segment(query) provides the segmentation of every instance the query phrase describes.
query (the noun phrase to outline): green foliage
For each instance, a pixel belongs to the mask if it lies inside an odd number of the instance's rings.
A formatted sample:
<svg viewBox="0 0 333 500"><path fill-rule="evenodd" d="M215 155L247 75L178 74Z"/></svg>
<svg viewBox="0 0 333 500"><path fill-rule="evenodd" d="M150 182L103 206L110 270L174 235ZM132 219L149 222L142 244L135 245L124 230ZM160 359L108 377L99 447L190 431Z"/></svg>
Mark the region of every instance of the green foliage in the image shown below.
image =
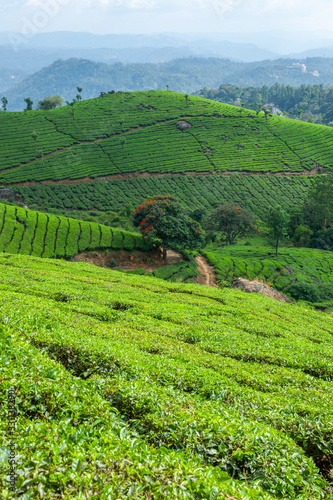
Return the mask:
<svg viewBox="0 0 333 500"><path fill-rule="evenodd" d="M274 241L276 253L276 258L278 255L278 250L279 244L287 234L288 227L289 223L289 214L280 206L276 206L278 207L271 208L268 214L267 222L266 222L269 229L269 233L273 241Z"/></svg>
<svg viewBox="0 0 333 500"><path fill-rule="evenodd" d="M303 84L294 86L275 83L274 85L258 87L239 86L230 84L223 84L217 89L203 90L199 93L207 98L216 100L223 103L234 104L242 99L246 108L253 109L254 105L253 101L257 103L262 100L267 103L273 103L280 108L282 112L286 114L291 111L290 117L297 114L297 118L306 121L310 119L315 122L329 125L333 117L333 108L332 104L333 92L333 88L330 81L330 86ZM262 104L257 109L261 110Z"/></svg>
<svg viewBox="0 0 333 500"><path fill-rule="evenodd" d="M2 497L10 499L29 493L36 499L59 495L69 499L88 495L105 500L109 497L130 498L134 494L158 499L203 499L227 496L240 499L261 500L288 498L319 500L333 498L324 477L332 467L333 436L332 431L332 318L303 307L277 303L266 297L226 289L220 290L194 285L172 284L145 277L98 268L85 263L72 263L4 254L0 259L1 337L1 400L6 399L8 388L15 387L18 412L17 445L20 452L16 465L20 471L17 494L9 493L5 474L0 475ZM6 457L8 442L2 426L3 443L1 457Z"/></svg>
<svg viewBox="0 0 333 500"><path fill-rule="evenodd" d="M159 195L145 201L142 205L133 212L135 225L140 226L141 234L152 242L157 239L163 247L164 256L166 257L166 249L172 249L178 251L199 249L203 247L205 243L205 235L199 223L189 217L179 201L169 195Z"/></svg>
<svg viewBox="0 0 333 500"><path fill-rule="evenodd" d="M3 111L7 111L8 99L5 97L3 97L1 98L2 106Z"/></svg>
<svg viewBox="0 0 333 500"><path fill-rule="evenodd" d="M221 204L205 218L204 223L205 228L210 231L219 231L222 235L222 242L231 245L236 243L237 238L251 234L253 234L259 230L258 227L257 221L253 215L239 206L228 204Z"/></svg>
<svg viewBox="0 0 333 500"><path fill-rule="evenodd" d="M28 97L24 99L24 100L26 104L25 112L26 111L31 111L32 109L33 101Z"/></svg>
<svg viewBox="0 0 333 500"><path fill-rule="evenodd" d="M314 303L329 302L333 302L333 283L316 283L296 282L287 287L286 291L290 296L296 300L301 300L310 302Z"/></svg>
<svg viewBox="0 0 333 500"><path fill-rule="evenodd" d="M313 232L308 225L300 224L296 229L294 236L294 240L297 246L301 247L305 247L309 246Z"/></svg>
<svg viewBox="0 0 333 500"><path fill-rule="evenodd" d="M63 106L64 102L62 97L59 95L54 95L49 97L45 97L43 100L38 102L38 106L37 109L45 111L53 109Z"/></svg>

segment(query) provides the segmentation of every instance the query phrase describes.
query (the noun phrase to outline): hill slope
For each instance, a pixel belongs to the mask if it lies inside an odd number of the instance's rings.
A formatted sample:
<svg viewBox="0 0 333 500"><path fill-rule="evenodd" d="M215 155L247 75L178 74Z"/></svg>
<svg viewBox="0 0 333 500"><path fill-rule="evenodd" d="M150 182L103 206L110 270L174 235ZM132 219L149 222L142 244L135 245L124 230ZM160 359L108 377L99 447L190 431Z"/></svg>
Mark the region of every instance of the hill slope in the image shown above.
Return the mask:
<svg viewBox="0 0 333 500"><path fill-rule="evenodd" d="M17 465L25 474L18 477L17 494L9 494L4 475L0 478L3 498L14 498L29 491L35 499L53 495L73 499L86 494L100 498L130 498L143 492L148 499L227 498L240 500L290 498L312 500L332 498L324 478L332 467L332 345L333 319L297 306L278 303L266 297L229 290L209 289L194 285L180 285L113 272L88 265L19 256L1 255L0 259L1 339L2 376L1 397L6 399L8 390L14 386L18 408L17 445L20 450ZM8 456L8 441L5 436L1 453L5 461ZM237 481L229 481L227 473Z"/></svg>
<svg viewBox="0 0 333 500"><path fill-rule="evenodd" d="M157 174L195 172L220 173L228 171L301 173L333 165L333 128L294 121L282 118L258 116L246 110L196 97L165 91L150 91L133 93L121 93L105 96L47 112L12 113L2 114L0 122L0 182L7 184L42 181L77 180L85 178L98 178L108 176L137 175L145 173ZM39 135L32 138L35 131Z"/></svg>
<svg viewBox="0 0 333 500"><path fill-rule="evenodd" d="M143 239L141 235L93 223L33 211L9 205L0 204L0 252L16 254L26 254L48 258L55 257L71 257L83 251L101 249L147 250L151 248Z"/></svg>
<svg viewBox="0 0 333 500"><path fill-rule="evenodd" d="M209 175L198 173L194 175L174 175L170 174L161 176L146 176L121 179L60 184L18 186L12 188L20 200L31 208L49 211L56 209L65 212L69 210L89 210L104 211L108 210L121 211L128 208L132 209L141 205L144 200L156 194L172 194L178 198L184 206L191 210L200 206L209 211L213 209L216 203L223 201L240 205L265 221L269 207L275 204L282 204L286 209L302 205L309 189L319 176L315 175L310 176L302 175L289 176L271 175L240 175L236 174L227 176Z"/></svg>

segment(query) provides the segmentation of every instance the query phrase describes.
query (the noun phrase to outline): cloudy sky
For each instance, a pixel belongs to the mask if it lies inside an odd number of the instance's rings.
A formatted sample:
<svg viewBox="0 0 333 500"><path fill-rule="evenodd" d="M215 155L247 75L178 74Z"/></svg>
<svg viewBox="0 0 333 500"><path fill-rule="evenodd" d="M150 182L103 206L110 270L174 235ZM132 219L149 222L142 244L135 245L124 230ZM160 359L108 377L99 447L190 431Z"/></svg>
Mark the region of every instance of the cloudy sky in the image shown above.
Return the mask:
<svg viewBox="0 0 333 500"><path fill-rule="evenodd" d="M0 0L0 31L22 32L32 27L40 32L65 30L78 31L87 31L100 34L107 33L205 32L249 32L279 30L290 31L316 31L324 36L330 36L333 22L333 0L327 0Z"/></svg>

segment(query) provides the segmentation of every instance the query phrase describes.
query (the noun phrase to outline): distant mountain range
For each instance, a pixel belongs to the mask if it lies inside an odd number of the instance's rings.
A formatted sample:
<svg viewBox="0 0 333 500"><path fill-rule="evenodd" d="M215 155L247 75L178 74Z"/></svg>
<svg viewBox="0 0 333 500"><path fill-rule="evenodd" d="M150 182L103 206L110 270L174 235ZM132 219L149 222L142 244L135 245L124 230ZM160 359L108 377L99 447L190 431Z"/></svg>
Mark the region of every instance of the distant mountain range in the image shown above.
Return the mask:
<svg viewBox="0 0 333 500"><path fill-rule="evenodd" d="M316 58L306 59L302 64L296 59L282 59L249 63L242 63L225 59L189 57L161 63L139 64L124 64L120 63L108 64L82 59L59 60L24 79L14 86L0 93L7 97L9 102L8 110L13 111L21 110L25 107L24 98L29 97L34 101L34 106L45 97L59 93L65 100L71 100L77 93L76 89L77 85L83 88L82 97L86 99L98 96L101 91L117 90L128 91L159 89L165 89L167 85L174 91L186 93L194 93L205 87L216 88L225 83L247 87L252 86L259 87L265 85L270 86L277 82L282 84L297 86L304 84L333 84L333 59L323 58Z"/></svg>

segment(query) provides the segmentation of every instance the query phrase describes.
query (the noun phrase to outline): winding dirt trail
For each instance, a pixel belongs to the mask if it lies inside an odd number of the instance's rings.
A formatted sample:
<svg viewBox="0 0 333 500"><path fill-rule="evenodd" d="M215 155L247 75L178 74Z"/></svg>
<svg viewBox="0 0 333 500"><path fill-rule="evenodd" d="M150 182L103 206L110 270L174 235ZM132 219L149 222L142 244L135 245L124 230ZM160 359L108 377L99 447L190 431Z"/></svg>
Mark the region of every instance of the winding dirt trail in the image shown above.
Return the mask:
<svg viewBox="0 0 333 500"><path fill-rule="evenodd" d="M217 287L216 280L216 275L214 271L214 268L208 264L207 260L201 255L200 255L195 258L198 265L198 270L201 274L197 277L196 282L198 284L199 284L212 287Z"/></svg>

